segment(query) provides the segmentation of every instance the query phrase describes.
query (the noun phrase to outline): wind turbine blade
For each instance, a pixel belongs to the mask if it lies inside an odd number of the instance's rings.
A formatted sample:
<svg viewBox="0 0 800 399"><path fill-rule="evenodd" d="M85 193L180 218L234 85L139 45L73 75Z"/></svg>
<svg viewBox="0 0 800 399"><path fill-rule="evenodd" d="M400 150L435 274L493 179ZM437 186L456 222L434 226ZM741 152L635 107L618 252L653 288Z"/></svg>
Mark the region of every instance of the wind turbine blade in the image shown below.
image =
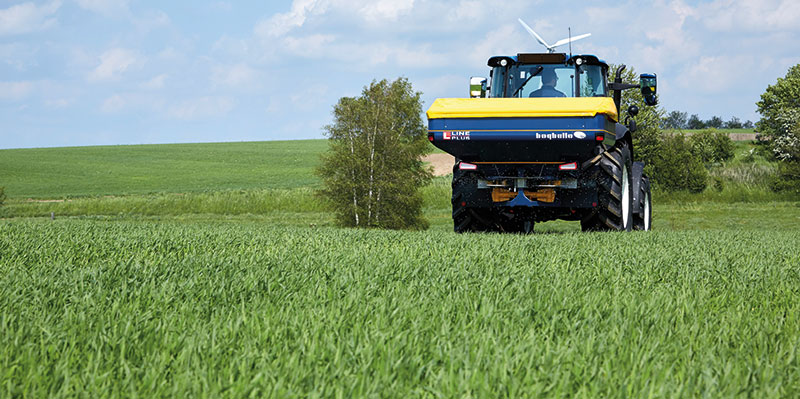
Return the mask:
<svg viewBox="0 0 800 399"><path fill-rule="evenodd" d="M523 27L541 44L545 46L546 48L551 49L551 47L530 27L522 20L519 17L518 20Z"/></svg>
<svg viewBox="0 0 800 399"><path fill-rule="evenodd" d="M553 48L572 42L591 36L591 33L587 34L585 34L577 36L571 38L563 39L558 41L552 46Z"/></svg>

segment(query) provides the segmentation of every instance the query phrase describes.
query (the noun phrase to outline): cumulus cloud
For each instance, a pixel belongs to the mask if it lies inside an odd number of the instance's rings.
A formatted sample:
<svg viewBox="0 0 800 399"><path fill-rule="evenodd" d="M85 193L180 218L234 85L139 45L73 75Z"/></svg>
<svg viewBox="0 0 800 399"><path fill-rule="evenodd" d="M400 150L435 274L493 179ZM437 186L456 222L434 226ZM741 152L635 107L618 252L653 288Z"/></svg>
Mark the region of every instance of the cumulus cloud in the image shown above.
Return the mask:
<svg viewBox="0 0 800 399"><path fill-rule="evenodd" d="M173 106L168 109L168 115L173 118L183 120L195 120L210 117L223 116L230 112L235 107L235 102L232 98L226 97L220 97L207 96L198 98L187 100Z"/></svg>
<svg viewBox="0 0 800 399"><path fill-rule="evenodd" d="M370 1L359 10L362 17L369 22L377 22L387 20L396 20L399 15L410 12L414 5L414 0L380 0L376 1Z"/></svg>
<svg viewBox="0 0 800 399"><path fill-rule="evenodd" d="M255 26L254 31L257 35L264 37L276 37L281 36L293 29L303 26L309 14L315 11L320 12L324 11L324 2L317 0L294 0L291 8L289 12L276 14L269 18L261 21Z"/></svg>
<svg viewBox="0 0 800 399"><path fill-rule="evenodd" d="M32 2L28 2L12 6L5 9L0 9L0 36L24 34L44 30L53 26L57 23L55 15L61 5L61 1L57 0L38 6Z"/></svg>
<svg viewBox="0 0 800 399"><path fill-rule="evenodd" d="M100 81L111 80L116 78L130 68L138 65L143 62L143 58L135 52L131 50L120 48L114 48L106 52L100 56L100 63L95 69L91 71L88 77L89 81Z"/></svg>
<svg viewBox="0 0 800 399"><path fill-rule="evenodd" d="M719 0L706 4L698 5L697 10L707 28L715 31L726 32L744 31L755 32L770 32L787 30L792 31L800 30L798 23L800 19L800 3L795 0Z"/></svg>

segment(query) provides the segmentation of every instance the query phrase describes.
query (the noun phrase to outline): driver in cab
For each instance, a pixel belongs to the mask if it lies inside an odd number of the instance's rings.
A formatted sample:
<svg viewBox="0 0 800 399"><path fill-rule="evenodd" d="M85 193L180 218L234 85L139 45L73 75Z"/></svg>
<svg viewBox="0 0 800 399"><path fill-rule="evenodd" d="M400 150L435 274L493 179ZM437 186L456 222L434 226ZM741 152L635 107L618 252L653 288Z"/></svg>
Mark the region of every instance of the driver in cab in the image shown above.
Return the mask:
<svg viewBox="0 0 800 399"><path fill-rule="evenodd" d="M566 97L564 93L556 89L555 87L557 83L558 79L557 75L553 69L547 69L542 72L542 87L530 93L529 97Z"/></svg>

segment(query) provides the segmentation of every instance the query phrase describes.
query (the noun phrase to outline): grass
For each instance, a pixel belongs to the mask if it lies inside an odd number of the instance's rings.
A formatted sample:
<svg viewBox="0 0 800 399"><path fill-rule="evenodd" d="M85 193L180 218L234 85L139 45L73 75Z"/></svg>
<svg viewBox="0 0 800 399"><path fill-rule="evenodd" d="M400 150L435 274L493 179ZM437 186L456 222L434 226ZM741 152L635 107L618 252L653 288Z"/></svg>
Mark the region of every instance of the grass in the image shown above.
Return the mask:
<svg viewBox="0 0 800 399"><path fill-rule="evenodd" d="M449 177L439 177L423 189L424 213L432 228L425 232L361 231L335 228L314 192L313 168L326 142L316 141L0 150L0 168L9 197L0 214L0 397L655 397L799 397L800 371L796 354L800 335L800 242L795 237L800 225L800 201L768 191L763 182L772 164L758 155L747 157L752 143L737 142L735 159L710 170L724 185L698 194L654 192L654 232L579 234L579 223L559 221L537 224L535 235L452 234ZM56 203L28 199L60 199Z"/></svg>
<svg viewBox="0 0 800 399"><path fill-rule="evenodd" d="M105 146L0 150L0 169L3 173L0 185L5 186L8 198L65 198L91 196L162 193L178 193L229 190L302 187L315 184L318 180L312 173L321 153L328 147L326 140L299 140L293 141L151 145Z"/></svg>
<svg viewBox="0 0 800 399"><path fill-rule="evenodd" d="M275 228L252 222L36 220L0 221L0 347L0 396L55 397L85 396L332 397L790 397L800 396L800 371L797 354L800 337L799 244L794 232L746 231L628 233L620 246L617 234L468 235L428 232L358 231L327 228Z"/></svg>

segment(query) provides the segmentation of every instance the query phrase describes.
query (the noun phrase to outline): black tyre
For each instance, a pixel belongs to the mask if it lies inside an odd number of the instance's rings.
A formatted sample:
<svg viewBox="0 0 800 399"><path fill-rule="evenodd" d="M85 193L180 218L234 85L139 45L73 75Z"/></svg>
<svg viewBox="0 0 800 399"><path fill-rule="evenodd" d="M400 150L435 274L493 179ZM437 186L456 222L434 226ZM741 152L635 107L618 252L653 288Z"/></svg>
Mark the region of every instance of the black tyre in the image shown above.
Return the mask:
<svg viewBox="0 0 800 399"><path fill-rule="evenodd" d="M632 199L631 191L632 183L632 162L629 149L624 143L620 143L611 150L604 153L600 160L594 167L593 176L598 186L598 201L597 208L589 215L581 221L581 227L583 231L631 231L633 224Z"/></svg>
<svg viewBox="0 0 800 399"><path fill-rule="evenodd" d="M643 176L639 185L640 189L639 198L639 211L634 216L634 229L642 231L648 231L651 229L652 217L652 204L650 184L648 178Z"/></svg>

